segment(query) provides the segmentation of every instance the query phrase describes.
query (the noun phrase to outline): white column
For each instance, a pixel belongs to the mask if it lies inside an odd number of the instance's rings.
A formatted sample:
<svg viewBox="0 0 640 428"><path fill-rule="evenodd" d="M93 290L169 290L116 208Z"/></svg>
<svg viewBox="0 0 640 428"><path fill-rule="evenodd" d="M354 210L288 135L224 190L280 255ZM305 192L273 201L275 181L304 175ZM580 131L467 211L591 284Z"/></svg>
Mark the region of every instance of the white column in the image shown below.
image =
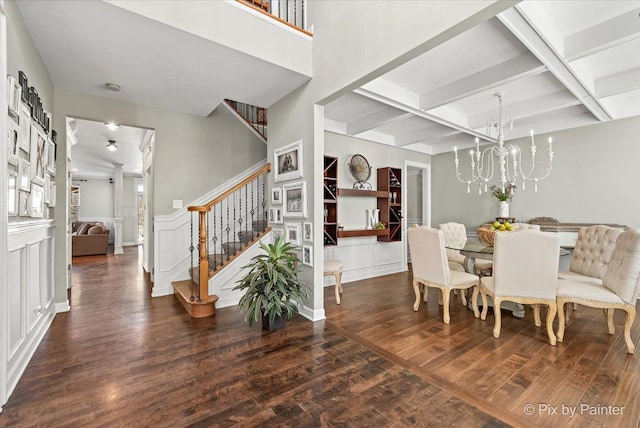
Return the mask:
<svg viewBox="0 0 640 428"><path fill-rule="evenodd" d="M114 163L114 193L113 191L114 199L114 220L113 218L114 226L114 255L123 254L122 241L123 243L123 224L124 220L122 216L123 198L123 174L122 170L123 164Z"/></svg>

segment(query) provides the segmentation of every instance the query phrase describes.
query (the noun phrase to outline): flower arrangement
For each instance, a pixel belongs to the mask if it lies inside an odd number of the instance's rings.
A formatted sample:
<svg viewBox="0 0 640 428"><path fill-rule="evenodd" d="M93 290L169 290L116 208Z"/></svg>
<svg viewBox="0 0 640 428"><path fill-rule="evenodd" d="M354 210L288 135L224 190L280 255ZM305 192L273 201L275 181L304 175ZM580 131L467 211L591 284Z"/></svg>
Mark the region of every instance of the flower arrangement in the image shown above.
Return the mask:
<svg viewBox="0 0 640 428"><path fill-rule="evenodd" d="M490 187L491 192L494 197L501 201L511 201L515 192L516 186L511 183L507 183L503 191L500 187L494 185Z"/></svg>

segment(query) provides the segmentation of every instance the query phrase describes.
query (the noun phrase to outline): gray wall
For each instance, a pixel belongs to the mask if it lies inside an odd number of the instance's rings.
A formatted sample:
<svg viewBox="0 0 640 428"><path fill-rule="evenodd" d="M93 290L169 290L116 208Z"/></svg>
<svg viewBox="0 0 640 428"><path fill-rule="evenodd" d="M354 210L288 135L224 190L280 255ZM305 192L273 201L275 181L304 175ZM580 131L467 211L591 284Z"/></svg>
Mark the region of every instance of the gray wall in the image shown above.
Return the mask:
<svg viewBox="0 0 640 428"><path fill-rule="evenodd" d="M527 219L539 216L551 216L563 222L596 223L616 223L638 228L640 224L640 185L637 177L640 166L640 117L614 121L536 136L538 149L537 162L546 165L546 140L549 135L553 136L554 161L551 175L539 183L537 192L533 192L533 186L527 183L527 190L518 189L510 205L510 215ZM432 157L432 206L433 224L455 221L464 223L468 230L475 230L480 223L491 219L497 215L497 200L488 194L478 196L476 187L470 194L466 194L466 185L455 180L453 152ZM528 138L512 141L523 147L523 164L529 165ZM461 159L461 165L468 169L468 161Z"/></svg>
<svg viewBox="0 0 640 428"><path fill-rule="evenodd" d="M373 189L377 189L377 168L392 167L403 169L405 160L409 160L429 164L431 156L421 153L357 138L325 131L325 154L339 157L338 186L342 188L352 188L355 181L348 170L348 162L353 154L362 154L368 161L372 169L371 177L369 181ZM338 222L342 223L346 229L364 228L366 221L365 210L377 208L377 198L343 197L340 201L338 213ZM415 197L410 200L415 201Z"/></svg>
<svg viewBox="0 0 640 428"><path fill-rule="evenodd" d="M353 0L346 0L341 2L315 1L307 2L309 23L314 26L313 55L313 79L269 108L269 133L268 156L271 161L275 149L303 138L304 152L304 178L307 182L308 196L308 221L313 221L315 237L321 236L322 213L319 207L322 203L322 191L314 192L315 188L321 186L321 174L317 173L315 165L321 165L324 152L323 119L320 115L316 116L315 104L324 104L330 100L329 96L338 96L380 75L394 67L420 54L511 6L513 2L480 1L460 2L418 2L406 1L384 2L365 2ZM314 271L304 267L301 277L314 284L314 293L309 306L318 311L322 308L323 291L322 286L322 239L314 239ZM383 30L393 28L393 37ZM272 175L268 186L273 186Z"/></svg>
<svg viewBox="0 0 640 428"><path fill-rule="evenodd" d="M112 218L114 215L114 193L113 184L106 178L100 178L98 179L92 179L72 180L72 184L80 188L80 205L78 211L78 218Z"/></svg>
<svg viewBox="0 0 640 428"><path fill-rule="evenodd" d="M418 174L415 173L407 175L407 194L403 196L407 207L406 212L407 221L418 220L422 221L422 206L423 194L422 187L423 189L422 172Z"/></svg>

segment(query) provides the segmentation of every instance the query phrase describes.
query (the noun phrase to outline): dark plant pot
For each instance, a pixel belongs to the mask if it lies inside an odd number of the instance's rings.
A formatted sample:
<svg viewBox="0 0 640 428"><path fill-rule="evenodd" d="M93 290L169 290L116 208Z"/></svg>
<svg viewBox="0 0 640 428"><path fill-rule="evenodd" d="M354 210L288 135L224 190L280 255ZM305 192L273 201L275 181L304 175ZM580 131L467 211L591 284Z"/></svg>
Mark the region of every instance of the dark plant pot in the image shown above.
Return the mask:
<svg viewBox="0 0 640 428"><path fill-rule="evenodd" d="M269 316L263 312L262 315L262 329L266 331L272 331L284 328L286 327L286 313L284 313L280 316L276 316L272 324L269 323Z"/></svg>

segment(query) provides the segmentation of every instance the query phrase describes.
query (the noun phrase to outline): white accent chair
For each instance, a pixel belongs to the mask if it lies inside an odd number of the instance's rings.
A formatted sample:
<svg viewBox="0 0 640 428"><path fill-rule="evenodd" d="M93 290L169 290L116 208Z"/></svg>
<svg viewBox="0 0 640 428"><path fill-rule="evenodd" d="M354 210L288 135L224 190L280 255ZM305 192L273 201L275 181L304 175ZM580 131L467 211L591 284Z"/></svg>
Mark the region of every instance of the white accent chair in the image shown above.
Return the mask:
<svg viewBox="0 0 640 428"><path fill-rule="evenodd" d="M591 281L587 282L582 280L564 277L558 281L557 301L559 312L558 341L562 342L564 338L565 320L563 309L565 304L571 302L591 307L608 309L607 317L609 333L613 335L613 309L623 309L627 314L624 329L624 335L628 353L633 355L635 348L631 336L630 331L636 316L636 301L640 296L640 229L630 229L618 235L605 273L600 284Z"/></svg>
<svg viewBox="0 0 640 428"><path fill-rule="evenodd" d="M426 226L408 228L407 233L412 260L413 286L416 298L413 308L417 312L420 304L420 284L424 285L424 296L426 302L427 287L434 287L442 290L443 314L443 322L448 325L450 321L449 301L451 289L467 289L478 285L480 279L476 276L462 271L450 269L445 250L443 231ZM466 307L466 298L462 292L462 302Z"/></svg>
<svg viewBox="0 0 640 428"><path fill-rule="evenodd" d="M466 228L464 224L453 222L447 222L438 226L443 232L444 240L446 245L462 243L466 242L467 238ZM446 248L447 259L451 270L465 271L464 266L465 256L460 254L459 250ZM477 274L484 271L490 270L492 266L492 262L482 261L484 262L476 262L473 272Z"/></svg>
<svg viewBox="0 0 640 428"><path fill-rule="evenodd" d="M548 306L546 326L550 344L555 345L556 339L553 329L553 323L556 313L557 276L559 261L559 238L557 234L547 233L531 230L525 230L518 233L502 233L496 235L494 243L494 258L493 277L482 277L479 288L483 304L481 319L485 321L488 308L487 294L492 297L495 317L493 336L498 338L501 330L501 319L500 306L503 301L511 301L517 303L534 305L534 320L537 327L541 327L540 312L540 305ZM473 302L474 315L478 317L477 291L474 291Z"/></svg>

